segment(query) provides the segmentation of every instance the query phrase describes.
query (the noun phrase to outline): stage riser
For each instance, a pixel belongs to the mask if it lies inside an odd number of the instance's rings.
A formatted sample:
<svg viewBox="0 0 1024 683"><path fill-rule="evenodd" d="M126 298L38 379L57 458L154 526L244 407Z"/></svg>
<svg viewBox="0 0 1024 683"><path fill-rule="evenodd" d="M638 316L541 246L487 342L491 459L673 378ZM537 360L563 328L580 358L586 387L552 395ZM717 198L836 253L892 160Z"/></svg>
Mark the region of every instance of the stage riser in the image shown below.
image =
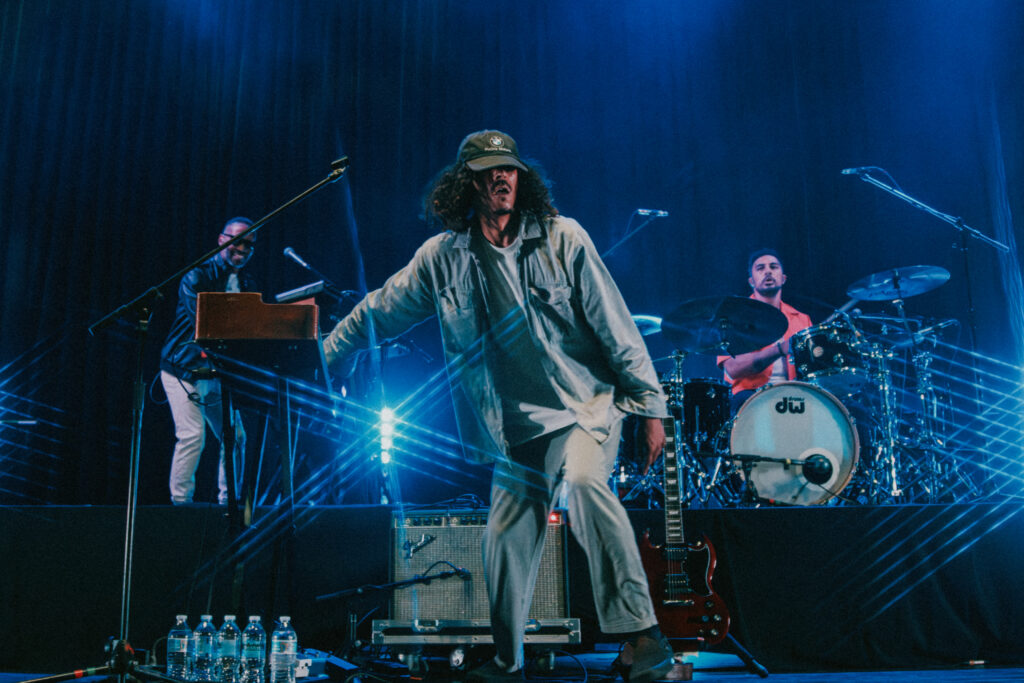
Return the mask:
<svg viewBox="0 0 1024 683"><path fill-rule="evenodd" d="M685 533L706 532L717 551L719 564L712 583L732 611L732 632L770 671L916 667L983 659L992 664L1024 664L1024 586L1019 569L1024 563L1024 517L1005 505L928 506L702 510L684 512ZM281 614L291 614L302 645L330 652L343 644L349 605L361 616L377 605L381 616L387 613L387 595L369 595L347 604L340 600L316 601L315 597L358 586L384 583L388 576L391 509L379 506L298 509L292 544L276 542L289 519L261 510L238 564L228 552L227 520L217 508L141 507L137 516L129 639L139 649L166 635L176 613L188 613L193 627L202 613L261 614L267 623ZM119 633L125 512L118 507L0 507L0 618L6 637L0 656L0 670L52 672L102 664L104 640ZM582 620L584 643L599 639L584 561L577 544L569 540L570 615ZM638 533L650 527L656 539L662 532L663 514L636 510L630 514Z"/></svg>

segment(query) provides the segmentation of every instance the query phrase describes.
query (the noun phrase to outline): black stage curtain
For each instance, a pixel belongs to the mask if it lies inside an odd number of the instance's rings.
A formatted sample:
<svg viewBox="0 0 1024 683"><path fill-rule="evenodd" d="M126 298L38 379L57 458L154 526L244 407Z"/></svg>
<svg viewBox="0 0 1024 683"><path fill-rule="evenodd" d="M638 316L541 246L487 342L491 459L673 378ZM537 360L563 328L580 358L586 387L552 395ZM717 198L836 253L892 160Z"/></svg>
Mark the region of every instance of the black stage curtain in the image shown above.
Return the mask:
<svg viewBox="0 0 1024 683"><path fill-rule="evenodd" d="M912 315L961 318L976 308L978 350L1017 363L1021 354L1019 276L995 251L973 240L963 255L954 228L840 171L869 164L886 168L906 192L1005 242L1014 240L1013 215L1021 216L1024 73L1019 56L1024 6L1010 0L684 2L535 0L513 3L385 1L17 0L0 4L0 255L0 419L36 419L37 425L4 426L0 435L0 500L12 503L124 503L135 343L129 321L90 337L86 326L161 280L210 247L226 217L242 214L258 218L327 175L332 158L351 156L349 175L265 227L251 268L268 294L311 280L280 253L290 245L343 287L376 286L405 262L429 232L419 217L419 194L469 131L494 126L508 131L550 174L559 208L585 225L603 252L639 223L631 214L638 207L668 210L607 257L633 312L663 315L690 297L746 293L746 253L770 244L782 250L790 277L786 297L818 319L844 301L848 284L885 268L924 264L944 267L954 275L946 286L906 302ZM167 408L151 402L144 422L141 501L164 502L172 434ZM397 401L438 373L437 363L413 356L388 389ZM173 311L174 288L156 309L147 354L147 381L157 374L157 352ZM442 391L417 416L450 433L448 397ZM405 496L431 499L438 491L416 486L422 465L409 469ZM426 324L416 342L438 359L436 329ZM690 376L716 372L710 358L687 359ZM672 345L651 339L652 355L666 356Z"/></svg>

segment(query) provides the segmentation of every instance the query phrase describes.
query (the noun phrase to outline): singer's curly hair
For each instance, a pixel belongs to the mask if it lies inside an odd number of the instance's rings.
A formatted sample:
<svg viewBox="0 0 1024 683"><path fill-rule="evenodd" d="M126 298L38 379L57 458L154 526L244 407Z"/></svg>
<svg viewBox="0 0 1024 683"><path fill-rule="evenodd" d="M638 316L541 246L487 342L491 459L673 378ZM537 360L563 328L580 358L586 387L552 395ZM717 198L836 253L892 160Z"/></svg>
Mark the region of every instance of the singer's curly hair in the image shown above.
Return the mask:
<svg viewBox="0 0 1024 683"><path fill-rule="evenodd" d="M471 227L476 208L477 191L472 182L475 173L463 164L454 164L442 169L425 191L423 197L423 217L431 227L458 232L466 231ZM532 214L539 219L558 215L550 191L550 184L540 167L532 162L527 162L529 171L519 170L516 203L516 211Z"/></svg>

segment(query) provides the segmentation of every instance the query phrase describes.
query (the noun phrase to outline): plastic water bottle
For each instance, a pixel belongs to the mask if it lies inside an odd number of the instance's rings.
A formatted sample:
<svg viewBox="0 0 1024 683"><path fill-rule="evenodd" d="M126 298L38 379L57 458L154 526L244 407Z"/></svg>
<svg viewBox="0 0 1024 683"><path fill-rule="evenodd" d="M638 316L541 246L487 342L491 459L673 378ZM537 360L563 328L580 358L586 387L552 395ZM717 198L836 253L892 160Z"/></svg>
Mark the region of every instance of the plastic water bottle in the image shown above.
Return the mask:
<svg viewBox="0 0 1024 683"><path fill-rule="evenodd" d="M234 615L225 615L223 624L217 635L217 672L220 683L237 683L239 678L239 665L241 641L241 632L236 623Z"/></svg>
<svg viewBox="0 0 1024 683"><path fill-rule="evenodd" d="M270 649L270 683L295 683L296 677L297 653L297 638L296 633L290 624L290 616L281 616L277 626L272 633Z"/></svg>
<svg viewBox="0 0 1024 683"><path fill-rule="evenodd" d="M266 634L260 622L260 616L250 616L248 625L242 633L241 644L242 659L241 668L241 683L265 683L264 671L266 662Z"/></svg>
<svg viewBox="0 0 1024 683"><path fill-rule="evenodd" d="M217 680L216 673L216 653L217 631L212 622L212 615L205 614L200 616L200 623L194 631L192 636L194 645L194 661L191 680L200 683L213 683Z"/></svg>
<svg viewBox="0 0 1024 683"><path fill-rule="evenodd" d="M166 643L167 659L166 672L168 676L184 681L189 680L191 674L189 662L189 653L192 631L187 622L187 616L182 614L176 616L176 622L168 634Z"/></svg>

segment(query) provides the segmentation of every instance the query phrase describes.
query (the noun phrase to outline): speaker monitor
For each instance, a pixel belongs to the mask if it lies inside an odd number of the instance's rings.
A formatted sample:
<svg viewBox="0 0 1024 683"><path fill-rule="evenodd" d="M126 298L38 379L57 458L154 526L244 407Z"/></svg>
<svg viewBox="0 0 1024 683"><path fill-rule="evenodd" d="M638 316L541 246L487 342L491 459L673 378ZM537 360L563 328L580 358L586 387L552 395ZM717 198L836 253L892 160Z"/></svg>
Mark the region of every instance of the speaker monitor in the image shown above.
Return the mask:
<svg viewBox="0 0 1024 683"><path fill-rule="evenodd" d="M396 620L489 620L489 611L482 556L482 543L487 517L487 510L449 511L419 511L404 515L394 515L392 525L392 577L394 581L404 581L419 576L435 575L458 567L469 574L433 580L428 584L419 584L395 591L391 605L391 619ZM547 527L545 544L528 619L563 619L568 617L567 569L564 516L561 510L551 513Z"/></svg>

